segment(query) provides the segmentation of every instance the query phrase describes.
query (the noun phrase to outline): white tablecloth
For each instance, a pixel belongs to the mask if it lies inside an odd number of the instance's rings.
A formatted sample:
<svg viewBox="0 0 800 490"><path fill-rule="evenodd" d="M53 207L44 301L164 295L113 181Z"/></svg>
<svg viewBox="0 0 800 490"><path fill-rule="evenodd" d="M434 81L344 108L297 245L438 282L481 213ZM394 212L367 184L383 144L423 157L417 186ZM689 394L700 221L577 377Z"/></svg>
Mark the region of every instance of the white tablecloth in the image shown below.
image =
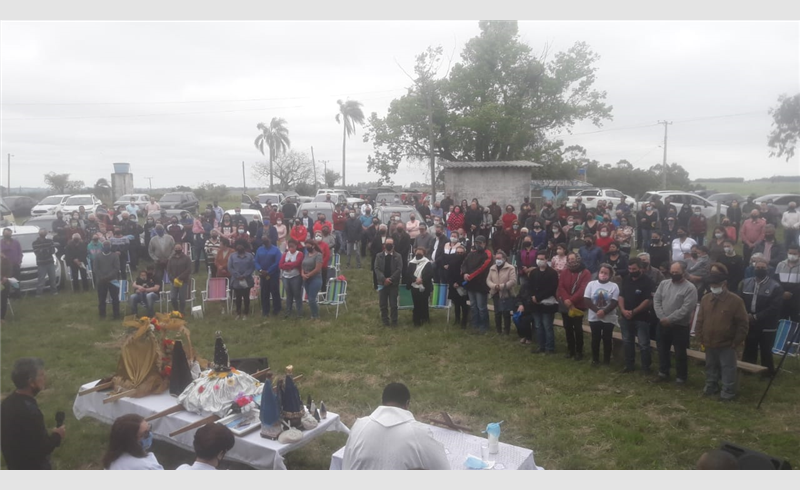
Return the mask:
<svg viewBox="0 0 800 490"><path fill-rule="evenodd" d="M303 439L295 443L286 445L269 439L262 438L258 430L243 437L236 437L236 445L226 454L226 458L260 469L287 469L284 463L283 455L304 446L327 431L336 431L349 434L349 430L341 421L338 415L329 411L327 417L314 430L304 431ZM107 392L97 392L75 397L73 411L78 420L87 416L111 425L115 419L124 414L133 413L146 417L176 405L178 401L167 392L140 398L123 398L111 403L103 404L103 399L107 396ZM195 430L189 431L170 438L170 433L200 419L199 415L185 411L161 417L150 422L153 437L193 452L193 442ZM97 381L81 386L81 391L93 387Z"/></svg>
<svg viewBox="0 0 800 490"><path fill-rule="evenodd" d="M464 470L468 469L464 464L468 454L481 458L481 445L487 445L487 439L459 432L445 428L424 424L430 428L434 438L443 444L452 470ZM543 470L543 468L536 466L532 450L499 442L499 453L495 455L495 465L493 469L518 470ZM344 446L332 455L330 470L342 470Z"/></svg>

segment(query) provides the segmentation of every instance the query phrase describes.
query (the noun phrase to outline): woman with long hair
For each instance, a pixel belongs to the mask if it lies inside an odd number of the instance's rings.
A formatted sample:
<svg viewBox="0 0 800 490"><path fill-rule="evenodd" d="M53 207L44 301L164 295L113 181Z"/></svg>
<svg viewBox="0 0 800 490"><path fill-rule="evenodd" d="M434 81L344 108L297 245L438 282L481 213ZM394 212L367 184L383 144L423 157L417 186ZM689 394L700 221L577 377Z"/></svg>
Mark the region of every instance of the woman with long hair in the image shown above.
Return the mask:
<svg viewBox="0 0 800 490"><path fill-rule="evenodd" d="M148 452L153 440L150 426L140 414L126 414L116 419L111 428L109 446L102 460L103 468L110 470L163 470L152 452Z"/></svg>
<svg viewBox="0 0 800 490"><path fill-rule="evenodd" d="M464 214L460 206L455 206L448 216L447 223L447 227L451 234L458 231L464 224Z"/></svg>

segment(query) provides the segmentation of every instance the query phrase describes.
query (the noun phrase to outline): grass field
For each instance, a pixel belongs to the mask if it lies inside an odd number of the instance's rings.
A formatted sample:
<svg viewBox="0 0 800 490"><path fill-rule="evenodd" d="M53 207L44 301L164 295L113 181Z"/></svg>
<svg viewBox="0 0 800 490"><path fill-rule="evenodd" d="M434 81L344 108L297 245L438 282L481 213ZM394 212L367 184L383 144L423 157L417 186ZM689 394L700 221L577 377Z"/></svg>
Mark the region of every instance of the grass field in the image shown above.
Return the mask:
<svg viewBox="0 0 800 490"><path fill-rule="evenodd" d="M400 328L391 330L380 326L377 297L368 270L344 269L348 284L349 310L334 321L333 312L323 308L321 323L251 316L247 321L234 322L215 305L207 309L204 320L188 320L194 346L204 358L213 358L214 331L221 330L232 357L267 356L276 373L289 363L306 376L299 384L301 396L325 401L330 410L339 413L347 426L379 405L382 389L390 381L406 382L412 393L411 409L420 421L446 410L462 424L479 431L489 422L505 420L501 441L534 449L537 464L548 469L690 469L703 452L725 440L800 463L800 360L789 359L760 411L755 407L768 382L756 376L740 376L740 399L727 404L701 397L704 377L702 365L690 362L689 383L684 387L651 384L638 373L620 374L623 360L614 357L612 365L591 369L588 359L580 363L562 358L566 346L561 329L557 328L556 345L558 356L533 355L518 344L516 336L473 336L445 322L445 312L432 310L432 325L420 328L411 327L411 311L400 311ZM5 395L13 389L9 373L15 358L34 355L45 359L49 386L37 397L48 424L57 410L67 411L67 439L52 457L57 469L97 469L108 439L109 426L90 419L76 420L70 411L80 384L112 374L119 354L118 341L124 330L119 322L98 319L95 292L73 294L67 286L57 297L29 298L13 301L15 316L2 324L0 341L0 389ZM328 469L331 454L346 443L346 435L332 432L285 458L289 469ZM152 450L168 470L193 459L192 454L157 441ZM198 289L204 289L205 273L195 276ZM589 337L585 336L585 351L589 353Z"/></svg>
<svg viewBox="0 0 800 490"><path fill-rule="evenodd" d="M757 197L768 194L785 193L796 193L800 192L800 183L796 182L780 182L772 183L764 181L757 181L738 183L730 183L710 182L696 181L695 183L703 185L708 189L714 189L721 193L737 193L746 198L749 194L753 194Z"/></svg>

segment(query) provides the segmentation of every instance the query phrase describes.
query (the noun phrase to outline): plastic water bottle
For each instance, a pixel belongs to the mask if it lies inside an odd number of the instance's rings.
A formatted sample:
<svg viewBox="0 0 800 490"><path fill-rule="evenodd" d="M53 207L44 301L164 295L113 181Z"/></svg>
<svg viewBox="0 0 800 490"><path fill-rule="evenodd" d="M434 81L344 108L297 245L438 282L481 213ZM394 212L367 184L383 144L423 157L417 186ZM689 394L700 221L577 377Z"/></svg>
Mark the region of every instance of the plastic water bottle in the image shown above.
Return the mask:
<svg viewBox="0 0 800 490"><path fill-rule="evenodd" d="M483 432L486 432L488 436L488 446L489 454L496 454L499 452L499 448L500 424L504 422L502 420L501 422L488 424L486 430Z"/></svg>

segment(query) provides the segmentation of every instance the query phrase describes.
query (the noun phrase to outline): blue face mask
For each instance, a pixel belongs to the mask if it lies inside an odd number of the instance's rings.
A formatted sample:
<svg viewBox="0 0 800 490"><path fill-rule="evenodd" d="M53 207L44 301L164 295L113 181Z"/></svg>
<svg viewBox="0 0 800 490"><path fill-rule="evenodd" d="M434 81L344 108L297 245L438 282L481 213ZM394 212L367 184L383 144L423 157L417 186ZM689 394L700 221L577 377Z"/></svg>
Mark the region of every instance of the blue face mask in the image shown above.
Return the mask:
<svg viewBox="0 0 800 490"><path fill-rule="evenodd" d="M163 236L164 234L164 230L162 229L160 230L156 230L157 235L159 236Z"/></svg>
<svg viewBox="0 0 800 490"><path fill-rule="evenodd" d="M152 445L153 439L152 432L148 431L147 436L148 437L146 437L140 441L142 447L146 452Z"/></svg>

